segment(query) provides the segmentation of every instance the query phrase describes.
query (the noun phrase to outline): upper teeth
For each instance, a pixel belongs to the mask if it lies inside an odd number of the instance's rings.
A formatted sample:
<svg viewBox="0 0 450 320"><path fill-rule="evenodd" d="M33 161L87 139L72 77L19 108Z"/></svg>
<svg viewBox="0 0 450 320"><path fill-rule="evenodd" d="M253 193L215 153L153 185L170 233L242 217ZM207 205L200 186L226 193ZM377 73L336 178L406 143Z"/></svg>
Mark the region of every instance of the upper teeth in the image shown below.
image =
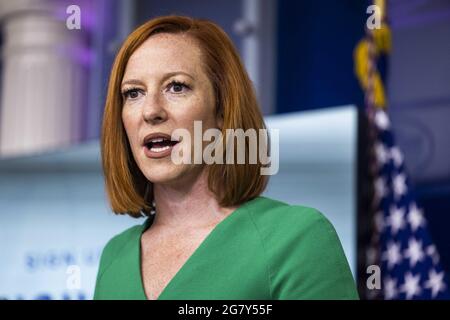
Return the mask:
<svg viewBox="0 0 450 320"><path fill-rule="evenodd" d="M165 139L163 138L154 138L156 139L152 139L149 141L154 142L161 142Z"/></svg>

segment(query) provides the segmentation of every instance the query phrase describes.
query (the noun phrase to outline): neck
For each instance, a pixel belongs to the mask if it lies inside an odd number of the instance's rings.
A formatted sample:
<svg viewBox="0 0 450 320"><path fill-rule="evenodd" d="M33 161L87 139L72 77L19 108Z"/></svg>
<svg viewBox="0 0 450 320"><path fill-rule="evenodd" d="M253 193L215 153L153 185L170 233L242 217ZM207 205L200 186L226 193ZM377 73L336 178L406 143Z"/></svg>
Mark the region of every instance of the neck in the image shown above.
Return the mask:
<svg viewBox="0 0 450 320"><path fill-rule="evenodd" d="M155 184L153 189L156 206L156 215L153 224L155 226L173 229L177 229L206 228L214 226L234 211L237 207L230 207L226 208L220 206L214 194L208 189L207 180L207 170L203 168L197 176L189 183L180 184L176 186L170 185Z"/></svg>

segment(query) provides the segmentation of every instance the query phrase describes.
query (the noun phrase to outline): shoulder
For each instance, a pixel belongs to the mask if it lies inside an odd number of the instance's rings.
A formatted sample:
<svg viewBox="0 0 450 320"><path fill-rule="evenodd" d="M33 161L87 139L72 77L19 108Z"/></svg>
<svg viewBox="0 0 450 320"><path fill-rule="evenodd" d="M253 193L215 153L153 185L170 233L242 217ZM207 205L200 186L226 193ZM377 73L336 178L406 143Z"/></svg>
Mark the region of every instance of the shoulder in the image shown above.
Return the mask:
<svg viewBox="0 0 450 320"><path fill-rule="evenodd" d="M142 224L131 227L113 237L108 241L103 250L101 256L96 281L94 293L94 300L113 299L120 299L121 297L136 298L140 298L140 293L135 286L139 282L138 275L140 274L132 271L137 269L137 263L139 256L139 244L140 236L148 220ZM117 288L121 289L119 292Z"/></svg>
<svg viewBox="0 0 450 320"><path fill-rule="evenodd" d="M348 299L357 298L356 287L346 258L338 236L332 223L318 210L309 206L292 205L266 197L262 197L246 208L258 233L265 252L267 264L271 275L270 283L273 297L277 299Z"/></svg>
<svg viewBox="0 0 450 320"><path fill-rule="evenodd" d="M278 233L282 234L291 233L301 234L303 232L335 232L334 228L330 221L318 210L311 207L299 205L291 205L284 202L267 197L259 197L258 199L246 207L250 217L254 223L261 231Z"/></svg>
<svg viewBox="0 0 450 320"><path fill-rule="evenodd" d="M284 202L266 197L260 197L246 207L250 219L268 248L276 248L276 250L281 250L281 246L289 246L294 242L296 246L305 247L312 245L316 248L320 246L341 246L340 242L334 227L325 215L317 209L311 207L299 205L291 205Z"/></svg>
<svg viewBox="0 0 450 320"><path fill-rule="evenodd" d="M98 273L98 278L100 278L107 268L120 256L122 251L132 242L138 239L144 227L145 222L142 224L136 225L131 227L112 237L106 244L102 251Z"/></svg>

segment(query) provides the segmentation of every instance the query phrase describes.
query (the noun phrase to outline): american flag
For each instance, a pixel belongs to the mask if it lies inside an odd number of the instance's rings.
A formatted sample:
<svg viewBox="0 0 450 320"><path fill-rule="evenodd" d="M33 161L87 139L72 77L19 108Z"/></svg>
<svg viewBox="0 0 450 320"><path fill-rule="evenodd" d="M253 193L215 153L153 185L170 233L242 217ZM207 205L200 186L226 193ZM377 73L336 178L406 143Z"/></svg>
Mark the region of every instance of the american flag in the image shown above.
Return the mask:
<svg viewBox="0 0 450 320"><path fill-rule="evenodd" d="M372 242L373 247L368 251L368 258L372 263L378 262L381 267L381 292L382 298L399 300L410 299L426 300L431 299L450 299L450 292L448 284L448 279L440 263L439 255L427 229L427 222L422 210L417 204L405 166L403 154L395 143L390 121L388 115L384 110L379 108L372 115L373 143L373 155L374 191L375 195L372 206L375 211L374 220L375 233Z"/></svg>

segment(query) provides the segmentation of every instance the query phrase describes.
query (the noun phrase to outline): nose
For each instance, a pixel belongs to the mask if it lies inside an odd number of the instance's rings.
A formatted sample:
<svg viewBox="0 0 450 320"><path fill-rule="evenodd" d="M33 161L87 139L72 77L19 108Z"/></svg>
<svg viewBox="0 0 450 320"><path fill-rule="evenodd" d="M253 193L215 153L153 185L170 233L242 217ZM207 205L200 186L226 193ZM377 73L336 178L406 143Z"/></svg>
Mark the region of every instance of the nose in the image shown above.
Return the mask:
<svg viewBox="0 0 450 320"><path fill-rule="evenodd" d="M157 93L155 94L148 94L146 99L146 103L143 109L143 113L142 113L144 121L148 123L155 124L163 122L167 119L167 114L163 104Z"/></svg>

